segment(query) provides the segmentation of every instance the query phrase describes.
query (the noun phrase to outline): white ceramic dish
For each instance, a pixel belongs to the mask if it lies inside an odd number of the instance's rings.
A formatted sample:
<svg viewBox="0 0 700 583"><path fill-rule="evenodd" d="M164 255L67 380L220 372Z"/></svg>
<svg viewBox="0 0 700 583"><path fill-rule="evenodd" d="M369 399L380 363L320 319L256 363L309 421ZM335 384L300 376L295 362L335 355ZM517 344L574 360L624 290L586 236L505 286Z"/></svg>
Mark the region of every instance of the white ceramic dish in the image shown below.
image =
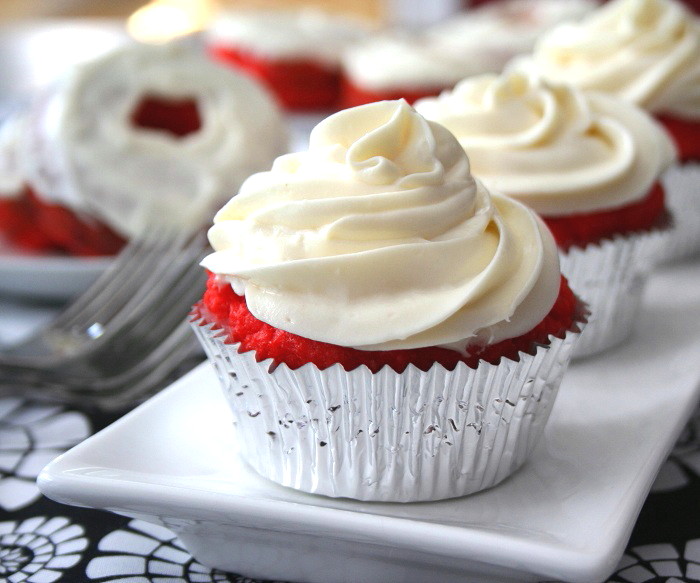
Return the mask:
<svg viewBox="0 0 700 583"><path fill-rule="evenodd" d="M20 296L24 298L58 302L68 300L86 289L105 268L111 263L112 259L107 257L86 258L44 255L34 255L18 252L10 248L0 245L0 295Z"/></svg>
<svg viewBox="0 0 700 583"><path fill-rule="evenodd" d="M651 279L644 312L630 341L610 354L574 364L565 379L544 436L530 461L519 472L491 490L460 499L420 504L359 503L351 500L316 497L279 487L258 477L237 459L229 414L212 371L206 363L127 416L50 464L39 477L40 488L47 496L63 503L100 508L162 524L177 532L188 550L203 564L254 577L309 582L463 582L563 580L577 582L603 581L616 567L637 516L659 468L697 402L700 391L700 331L699 270L695 264L668 268Z"/></svg>

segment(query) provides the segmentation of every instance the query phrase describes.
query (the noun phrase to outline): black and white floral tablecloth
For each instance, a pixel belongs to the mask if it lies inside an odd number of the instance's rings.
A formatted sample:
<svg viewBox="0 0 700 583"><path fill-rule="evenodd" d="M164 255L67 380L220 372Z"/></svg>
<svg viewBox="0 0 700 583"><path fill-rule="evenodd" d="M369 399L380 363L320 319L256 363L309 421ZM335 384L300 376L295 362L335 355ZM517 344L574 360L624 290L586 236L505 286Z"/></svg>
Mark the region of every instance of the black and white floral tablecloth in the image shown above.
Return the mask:
<svg viewBox="0 0 700 583"><path fill-rule="evenodd" d="M132 583L163 583L254 582L237 574L214 571L201 565L186 552L174 534L162 527L98 511L70 507L54 503L41 495L35 483L39 471L56 456L112 422L119 414L107 415L86 409L42 404L16 398L0 398L0 581L11 583L42 583L86 581ZM610 581L626 583L659 582L700 582L700 409L684 431L673 452L663 467L641 512L626 552Z"/></svg>

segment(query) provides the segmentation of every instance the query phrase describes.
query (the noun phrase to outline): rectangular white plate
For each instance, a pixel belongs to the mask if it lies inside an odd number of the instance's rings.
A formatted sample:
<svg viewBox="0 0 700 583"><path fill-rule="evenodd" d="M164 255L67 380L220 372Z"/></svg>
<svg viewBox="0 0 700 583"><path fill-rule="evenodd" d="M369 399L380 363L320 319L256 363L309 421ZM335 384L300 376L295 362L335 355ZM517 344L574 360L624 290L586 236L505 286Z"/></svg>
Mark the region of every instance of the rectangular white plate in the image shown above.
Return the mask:
<svg viewBox="0 0 700 583"><path fill-rule="evenodd" d="M176 531L190 552L205 565L254 577L324 583L409 581L463 582L470 577L479 581L530 581L556 579L577 582L601 582L615 569L654 477L696 404L700 391L700 298L700 272L696 263L665 269L652 278L635 334L625 345L609 354L573 365L565 379L544 436L530 461L518 473L491 490L460 499L420 504L367 503L317 497L282 488L260 478L238 460L230 416L212 369L206 363L121 420L52 462L39 477L40 488L47 496L63 503L99 508L163 524Z"/></svg>

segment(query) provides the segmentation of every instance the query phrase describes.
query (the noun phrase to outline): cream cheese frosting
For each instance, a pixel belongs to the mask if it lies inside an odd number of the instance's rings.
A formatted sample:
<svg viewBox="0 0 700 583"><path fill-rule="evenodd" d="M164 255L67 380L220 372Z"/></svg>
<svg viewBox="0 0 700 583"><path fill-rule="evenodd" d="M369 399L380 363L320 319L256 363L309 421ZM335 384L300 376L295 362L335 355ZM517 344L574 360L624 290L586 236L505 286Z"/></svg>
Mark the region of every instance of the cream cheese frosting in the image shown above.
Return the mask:
<svg viewBox="0 0 700 583"><path fill-rule="evenodd" d="M243 49L264 57L280 59L307 58L324 61L330 65L338 65L343 50L348 46L366 36L370 29L369 24L348 16L334 15L318 10L308 8L294 11L290 10L257 10L223 11L214 20L207 33L207 42Z"/></svg>
<svg viewBox="0 0 700 583"><path fill-rule="evenodd" d="M451 86L463 78L483 71L478 60L466 58L462 55L443 50L422 35L394 31L375 36L349 48L344 53L342 61L344 74L353 84L366 89L378 91L410 88L431 89Z"/></svg>
<svg viewBox="0 0 700 583"><path fill-rule="evenodd" d="M454 89L435 98L427 98L416 103L416 109L427 118L442 124L452 132L469 155L473 173L491 188L518 199L544 216L560 216L619 207L643 198L661 173L675 158L675 151L669 137L647 113L620 99L601 93L585 92L568 85L545 81L540 76L513 69L501 75L484 75L463 80Z"/></svg>
<svg viewBox="0 0 700 583"><path fill-rule="evenodd" d="M163 46L133 45L113 52L88 64L75 68L39 98L30 111L26 135L22 145L22 160L29 184L45 200L68 207L80 214L99 219L127 238L138 235L155 226L194 229L207 224L217 208L235 192L249 175L267 167L275 157L287 150L287 133L279 110L267 93L252 80L214 63L184 46L172 44ZM130 118L144 97L194 100L200 120L200 128L181 137L151 128L135 127Z"/></svg>
<svg viewBox="0 0 700 583"><path fill-rule="evenodd" d="M562 25L543 36L537 44L532 57L532 65L548 78L572 83L586 89L593 89L615 94L652 112L697 119L700 115L700 20L680 3L673 0L615 0L601 7L579 23Z"/></svg>
<svg viewBox="0 0 700 583"><path fill-rule="evenodd" d="M312 131L308 151L278 157L270 171L253 175L215 217L209 236L214 251L201 264L243 295L252 314L270 325L311 339L362 349L383 350L441 345L464 351L466 344L485 344L521 335L536 326L550 310L558 294L560 277L556 247L549 231L533 212L513 199L491 194L471 176L468 158L454 137L442 126L425 120L403 101L384 101L344 110L324 120Z"/></svg>

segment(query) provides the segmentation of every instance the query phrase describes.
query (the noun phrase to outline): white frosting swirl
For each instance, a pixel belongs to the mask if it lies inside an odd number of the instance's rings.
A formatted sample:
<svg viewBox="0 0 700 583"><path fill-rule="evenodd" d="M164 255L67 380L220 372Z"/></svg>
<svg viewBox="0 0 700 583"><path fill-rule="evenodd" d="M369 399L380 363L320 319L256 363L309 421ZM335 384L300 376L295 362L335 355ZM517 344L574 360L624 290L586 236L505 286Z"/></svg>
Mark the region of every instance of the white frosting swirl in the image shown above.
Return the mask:
<svg viewBox="0 0 700 583"><path fill-rule="evenodd" d="M513 200L490 194L470 173L468 159L452 135L440 125L426 121L403 101L384 101L341 111L319 124L311 134L309 151L279 157L270 171L254 175L245 182L239 194L219 211L209 235L215 252L203 260L203 266L231 283L238 294L245 294L248 307L256 317L276 327L311 339L364 349L388 349L443 345L464 350L467 342L487 343L521 335L536 326L552 307L559 289L559 272L556 248L548 230L532 211Z"/></svg>
<svg viewBox="0 0 700 583"><path fill-rule="evenodd" d="M268 58L281 59L300 58L325 61L329 65L338 65L343 50L348 46L366 36L370 29L369 24L347 16L335 16L319 10L308 8L294 11L280 10L258 10L222 11L214 20L207 33L207 41L213 45L229 46Z"/></svg>
<svg viewBox="0 0 700 583"><path fill-rule="evenodd" d="M214 63L183 45L162 46L133 45L111 53L86 65L75 68L38 100L29 115L29 125L23 148L27 180L40 197L104 222L126 237L137 235L157 224L194 229L206 224L217 208L234 193L249 175L268 166L276 156L287 150L287 135L279 110L267 93L252 80ZM131 116L143 98L153 96L165 100L190 99L195 101L201 123L200 128L182 137L163 131L133 126Z"/></svg>
<svg viewBox="0 0 700 583"><path fill-rule="evenodd" d="M547 78L569 82L586 89L593 89L615 94L650 111L697 119L700 115L700 20L677 1L671 0L615 0L600 8L578 24L568 24L557 27L539 40L533 55L533 65Z"/></svg>
<svg viewBox="0 0 700 583"><path fill-rule="evenodd" d="M500 76L486 75L464 80L451 92L446 92L437 98L420 100L415 108L427 118L442 124L452 131L469 155L474 174L491 188L518 199L545 216L560 216L621 206L643 198L661 173L674 159L675 151L669 137L648 114L624 101L604 94L582 91L567 85L551 83L520 71L511 71Z"/></svg>

